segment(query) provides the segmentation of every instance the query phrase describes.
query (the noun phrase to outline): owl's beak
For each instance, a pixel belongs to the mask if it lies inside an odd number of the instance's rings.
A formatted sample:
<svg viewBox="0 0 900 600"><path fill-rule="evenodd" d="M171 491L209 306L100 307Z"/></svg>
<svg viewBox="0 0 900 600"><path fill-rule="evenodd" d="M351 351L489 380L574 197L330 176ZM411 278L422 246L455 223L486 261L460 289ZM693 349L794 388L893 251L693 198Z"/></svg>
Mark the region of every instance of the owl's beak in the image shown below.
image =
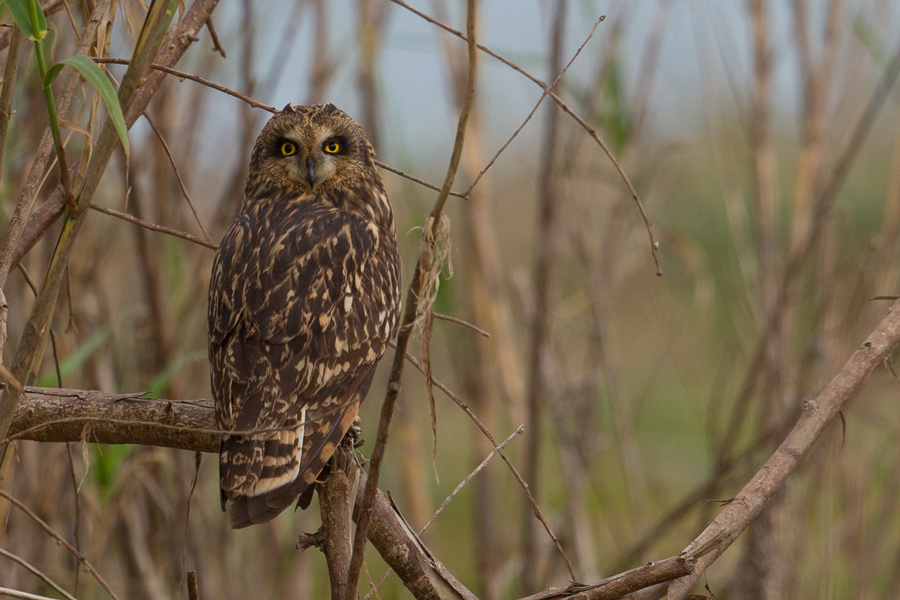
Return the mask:
<svg viewBox="0 0 900 600"><path fill-rule="evenodd" d="M307 170L307 179L310 189L314 189L316 182L316 167L314 159L312 157L308 157L306 162Z"/></svg>

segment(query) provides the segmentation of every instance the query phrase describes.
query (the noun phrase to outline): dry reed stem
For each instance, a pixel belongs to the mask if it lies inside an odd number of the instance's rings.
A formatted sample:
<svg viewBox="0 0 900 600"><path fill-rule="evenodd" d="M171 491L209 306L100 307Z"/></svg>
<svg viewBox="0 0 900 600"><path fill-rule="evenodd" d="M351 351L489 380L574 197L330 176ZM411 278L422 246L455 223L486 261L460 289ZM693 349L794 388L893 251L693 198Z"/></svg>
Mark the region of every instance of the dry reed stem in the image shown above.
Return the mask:
<svg viewBox="0 0 900 600"><path fill-rule="evenodd" d="M200 600L199 586L197 576L195 571L188 571L187 576L188 600Z"/></svg>
<svg viewBox="0 0 900 600"><path fill-rule="evenodd" d="M9 126L9 121L12 114L12 104L18 72L19 54L24 37L18 27L13 27L10 43L7 54L7 59L2 78L2 92L0 92L0 167L4 165L5 149Z"/></svg>
<svg viewBox="0 0 900 600"><path fill-rule="evenodd" d="M37 149L25 183L19 194L14 211L9 220L0 253L0 289L5 289L8 276L13 264L13 256L19 245L36 197L44 177L44 173L50 160L53 143L48 125L45 130ZM109 0L101 0L95 6L75 54L88 55L109 4ZM74 93L80 80L78 72L71 68L66 68L63 72L68 74L61 93L57 96L56 102L59 118L65 119Z"/></svg>
<svg viewBox="0 0 900 600"><path fill-rule="evenodd" d="M553 350L551 332L553 315L552 298L558 290L559 274L558 261L560 201L555 159L558 140L558 114L552 107L547 113L546 131L541 145L542 151L538 167L540 175L537 193L538 208L533 279L534 307L529 334L528 366L530 375L527 398L527 421L529 428L525 433L523 464L524 478L528 482L532 494L537 497L539 492L542 423L549 395L549 380ZM537 585L539 557L537 541L527 502L522 513L523 557L519 573L521 591L526 594L534 591ZM555 5L550 32L550 73L562 73L562 47L568 2L560 1ZM566 555L562 553L573 582L579 581L571 563Z"/></svg>
<svg viewBox="0 0 900 600"><path fill-rule="evenodd" d="M406 349L416 316L420 313L418 309L419 297L427 283L424 270L428 267L421 263L421 252L408 291L405 309L397 340L397 350L393 363L387 390L381 412L377 436L372 452L369 465L369 476L357 526L348 578L347 600L352 600L356 593L358 579L361 571L366 541L366 532L371 515L370 507L374 503L379 475L390 424L400 387ZM467 0L468 61L467 87L464 101L460 112L454 146L442 189L429 215L432 220L432 236L437 239L443 208L455 178L462 152L467 122L475 92L477 56L475 41L475 31L477 16L477 0Z"/></svg>
<svg viewBox="0 0 900 600"><path fill-rule="evenodd" d="M0 596L15 598L23 600L54 600L51 598L47 597L20 591L4 587L0 587Z"/></svg>
<svg viewBox="0 0 900 600"><path fill-rule="evenodd" d="M638 209L647 231L651 249L651 253L655 263L657 276L661 274L658 258L658 244L653 233L652 226L638 194L625 171L618 162L606 143L593 128L581 117L576 113L554 92L550 91L549 94L559 107L578 123L592 138L601 148L616 170L629 192ZM523 75L543 89L548 90L547 84L518 65L481 44L476 44L478 49L495 58ZM467 39L466 35L412 7L401 0L390 0L427 21L464 40Z"/></svg>

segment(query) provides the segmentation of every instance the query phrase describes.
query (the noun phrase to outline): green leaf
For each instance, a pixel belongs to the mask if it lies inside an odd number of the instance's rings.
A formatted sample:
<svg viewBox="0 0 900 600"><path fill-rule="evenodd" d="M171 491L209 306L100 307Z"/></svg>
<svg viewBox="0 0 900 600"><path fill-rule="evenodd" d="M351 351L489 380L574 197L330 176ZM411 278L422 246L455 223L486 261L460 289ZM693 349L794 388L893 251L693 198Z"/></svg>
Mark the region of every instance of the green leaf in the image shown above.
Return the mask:
<svg viewBox="0 0 900 600"><path fill-rule="evenodd" d="M8 0L7 4L16 24L29 40L37 42L44 38L47 33L47 24L38 0Z"/></svg>
<svg viewBox="0 0 900 600"><path fill-rule="evenodd" d="M49 85L58 74L64 65L68 65L78 70L86 80L100 95L107 108L108 113L127 153L130 149L127 133L127 127L115 89L102 69L88 57L83 55L74 55L58 63L48 70L44 84Z"/></svg>

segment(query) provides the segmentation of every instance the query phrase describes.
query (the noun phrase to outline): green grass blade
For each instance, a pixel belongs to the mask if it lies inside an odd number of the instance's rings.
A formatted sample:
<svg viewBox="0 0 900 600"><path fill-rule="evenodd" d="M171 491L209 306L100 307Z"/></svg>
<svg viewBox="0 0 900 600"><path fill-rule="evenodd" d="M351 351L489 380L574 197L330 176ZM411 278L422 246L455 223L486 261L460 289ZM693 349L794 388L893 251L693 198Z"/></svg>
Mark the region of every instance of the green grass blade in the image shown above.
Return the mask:
<svg viewBox="0 0 900 600"><path fill-rule="evenodd" d="M22 31L26 38L32 41L38 41L39 38L36 36L29 11L29 2L26 0L9 0L8 5L10 12L17 27Z"/></svg>
<svg viewBox="0 0 900 600"><path fill-rule="evenodd" d="M45 81L46 86L57 76L63 65L68 65L78 70L89 84L98 92L107 108L108 113L119 136L126 153L128 153L130 149L127 133L127 128L116 91L106 75L99 66L86 56L82 55L74 55L58 63L48 70Z"/></svg>
<svg viewBox="0 0 900 600"><path fill-rule="evenodd" d="M38 42L46 36L47 32L47 28L46 21L38 0L9 0L6 3L9 8L15 23L28 39L34 42Z"/></svg>

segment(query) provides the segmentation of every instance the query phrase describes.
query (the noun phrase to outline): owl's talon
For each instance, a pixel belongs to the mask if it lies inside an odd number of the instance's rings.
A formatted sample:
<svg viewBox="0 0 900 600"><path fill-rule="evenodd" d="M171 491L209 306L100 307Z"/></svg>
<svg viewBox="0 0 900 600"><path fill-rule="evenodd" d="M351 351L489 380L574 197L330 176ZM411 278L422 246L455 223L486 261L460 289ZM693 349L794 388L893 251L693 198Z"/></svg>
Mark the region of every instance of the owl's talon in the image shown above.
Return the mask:
<svg viewBox="0 0 900 600"><path fill-rule="evenodd" d="M326 540L324 528L320 527L315 533L304 533L299 536L295 546L299 550L303 551L313 547L321 549L323 548Z"/></svg>

